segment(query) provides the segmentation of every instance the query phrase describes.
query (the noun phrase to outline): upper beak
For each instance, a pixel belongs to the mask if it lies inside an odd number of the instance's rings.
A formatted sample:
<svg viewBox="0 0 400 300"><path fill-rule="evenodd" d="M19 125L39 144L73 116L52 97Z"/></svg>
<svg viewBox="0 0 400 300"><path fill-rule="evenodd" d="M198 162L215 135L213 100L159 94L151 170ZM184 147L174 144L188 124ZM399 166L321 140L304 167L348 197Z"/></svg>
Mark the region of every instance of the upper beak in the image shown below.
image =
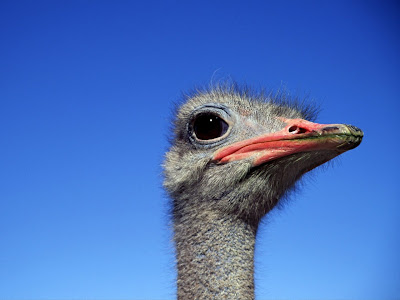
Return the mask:
<svg viewBox="0 0 400 300"><path fill-rule="evenodd" d="M307 152L322 150L330 150L336 152L338 155L346 151L357 147L361 142L363 136L363 132L355 126L342 124L319 124L300 119L287 119L281 118L287 125L280 131L240 141L217 150L213 155L213 161L220 163L225 163L245 159L251 157L253 166L257 166L270 161L296 153Z"/></svg>

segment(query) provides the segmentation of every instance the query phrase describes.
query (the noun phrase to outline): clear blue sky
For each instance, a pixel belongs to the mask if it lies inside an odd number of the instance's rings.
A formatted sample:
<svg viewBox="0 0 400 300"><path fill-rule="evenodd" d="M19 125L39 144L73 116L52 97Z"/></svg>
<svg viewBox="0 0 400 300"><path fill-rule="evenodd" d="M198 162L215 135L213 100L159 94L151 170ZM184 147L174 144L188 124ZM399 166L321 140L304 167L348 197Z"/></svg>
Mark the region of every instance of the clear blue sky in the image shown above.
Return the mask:
<svg viewBox="0 0 400 300"><path fill-rule="evenodd" d="M230 78L258 87L277 89L284 85L293 95L307 95L321 106L322 111L317 121L324 123L352 123L365 131L364 141L358 148L343 155L327 168L321 168L308 177L303 188L283 210L273 212L260 228L256 252L256 282L258 299L400 299L400 198L399 187L400 15L399 4L394 1L135 1L3 1L0 7L0 299L173 299L175 274L166 198L161 187L161 162L166 149L173 104L186 89L215 80Z"/></svg>

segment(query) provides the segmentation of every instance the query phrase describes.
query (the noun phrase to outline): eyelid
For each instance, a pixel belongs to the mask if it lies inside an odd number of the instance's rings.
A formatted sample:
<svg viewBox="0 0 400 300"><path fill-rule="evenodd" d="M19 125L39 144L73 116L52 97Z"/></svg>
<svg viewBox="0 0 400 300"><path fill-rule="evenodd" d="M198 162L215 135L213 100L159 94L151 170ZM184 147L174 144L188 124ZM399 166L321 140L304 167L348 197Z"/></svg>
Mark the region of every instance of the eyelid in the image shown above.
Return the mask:
<svg viewBox="0 0 400 300"><path fill-rule="evenodd" d="M206 148L216 146L221 144L225 142L226 138L228 138L232 130L234 124L234 120L228 108L222 105L205 104L199 107L193 111L191 115L187 124L187 130L189 139L194 146L197 147ZM194 122L199 115L204 114L208 114L206 113L212 114L219 117L222 121L226 123L227 129L221 136L213 139L205 140L198 139L194 133L194 127L193 129Z"/></svg>

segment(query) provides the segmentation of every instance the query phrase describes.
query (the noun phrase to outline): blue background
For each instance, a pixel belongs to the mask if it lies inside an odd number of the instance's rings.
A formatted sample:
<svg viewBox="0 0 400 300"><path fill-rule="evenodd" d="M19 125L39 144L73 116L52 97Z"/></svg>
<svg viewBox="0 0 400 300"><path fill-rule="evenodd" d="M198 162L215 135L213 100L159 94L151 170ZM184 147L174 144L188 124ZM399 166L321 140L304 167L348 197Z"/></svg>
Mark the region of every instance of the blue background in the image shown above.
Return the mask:
<svg viewBox="0 0 400 300"><path fill-rule="evenodd" d="M285 87L292 95L311 98L323 109L316 121L323 123L351 123L363 129L366 137L360 146L307 176L304 187L283 210L274 210L260 228L256 250L256 294L259 299L400 299L400 213L399 180L400 12L398 2L386 1L147 1L0 1L0 299L173 299L175 294L173 249L169 227L168 200L163 192L161 163L166 150L173 105L183 92L195 86L228 79L274 90Z"/></svg>

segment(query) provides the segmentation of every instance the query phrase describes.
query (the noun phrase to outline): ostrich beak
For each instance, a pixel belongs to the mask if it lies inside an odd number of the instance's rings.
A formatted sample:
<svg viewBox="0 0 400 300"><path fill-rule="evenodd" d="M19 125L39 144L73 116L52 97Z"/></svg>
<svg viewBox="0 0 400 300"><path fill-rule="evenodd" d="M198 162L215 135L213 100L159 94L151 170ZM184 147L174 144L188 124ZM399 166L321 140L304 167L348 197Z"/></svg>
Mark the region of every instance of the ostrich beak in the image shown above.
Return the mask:
<svg viewBox="0 0 400 300"><path fill-rule="evenodd" d="M213 161L220 163L225 163L251 158L253 166L257 166L270 161L293 154L298 153L317 151L324 150L332 151L338 155L346 151L357 147L361 142L363 136L363 132L355 126L342 124L319 124L300 119L291 119L279 118L287 124L282 130L272 133L240 141L222 148L216 151L213 156Z"/></svg>

